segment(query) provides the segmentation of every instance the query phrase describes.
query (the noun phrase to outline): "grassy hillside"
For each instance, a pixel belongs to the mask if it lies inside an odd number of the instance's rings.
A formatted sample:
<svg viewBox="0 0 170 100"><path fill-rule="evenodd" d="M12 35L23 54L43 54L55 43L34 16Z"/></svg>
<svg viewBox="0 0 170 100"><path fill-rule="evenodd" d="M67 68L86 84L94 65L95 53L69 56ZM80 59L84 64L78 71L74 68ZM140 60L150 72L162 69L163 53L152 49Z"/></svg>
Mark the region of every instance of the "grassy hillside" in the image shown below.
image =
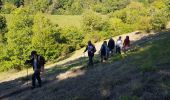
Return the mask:
<svg viewBox="0 0 170 100"><path fill-rule="evenodd" d="M57 24L62 27L66 27L73 26L78 28L82 27L81 26L82 17L78 15L47 15L47 19L48 17L51 21L52 22L55 24Z"/></svg>
<svg viewBox="0 0 170 100"><path fill-rule="evenodd" d="M51 20L50 21L54 24L57 24L61 27L68 27L73 26L79 28L81 28L82 22L82 17L79 15L46 15L47 18ZM11 23L9 22L11 21L13 16L10 14L6 14L5 16L7 20L7 23Z"/></svg>
<svg viewBox="0 0 170 100"><path fill-rule="evenodd" d="M18 99L22 100L29 99L35 100L39 99L48 100L92 100L169 100L170 96L170 79L169 81L170 73L170 44L169 46L170 31L164 31L155 35L151 35L133 43L133 47L128 53L121 56L116 55L110 58L108 62L100 64L99 61L98 54L95 59L95 66L91 68L72 68L78 66L87 66L83 64L88 60L86 59L79 59L71 62L71 64L67 64L60 67L55 67L48 70L46 76L45 75L46 80L42 88L38 88L34 90L29 90L25 84L25 78L18 79L11 81L0 83L0 94L1 92L0 99L12 99L10 100ZM7 93L7 91L11 90L15 87L17 87L14 92ZM9 87L9 83L15 86L13 87ZM16 84L19 84L18 88Z"/></svg>

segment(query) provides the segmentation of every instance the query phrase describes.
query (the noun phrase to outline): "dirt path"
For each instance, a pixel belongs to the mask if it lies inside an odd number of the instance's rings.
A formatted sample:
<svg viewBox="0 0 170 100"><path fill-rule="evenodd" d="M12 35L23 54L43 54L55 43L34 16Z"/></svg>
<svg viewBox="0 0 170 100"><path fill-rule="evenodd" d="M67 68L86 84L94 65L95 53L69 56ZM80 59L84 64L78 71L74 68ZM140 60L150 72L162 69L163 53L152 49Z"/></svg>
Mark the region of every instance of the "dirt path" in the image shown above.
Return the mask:
<svg viewBox="0 0 170 100"><path fill-rule="evenodd" d="M27 74L27 70L23 70L19 72L10 72L0 73L0 83L3 82L11 80L14 80L21 77L25 77ZM72 56L66 59L59 62L53 63L55 64L47 65L44 67L47 69L58 66L62 65L71 61L73 61L82 57L83 56L83 52L85 48L81 48L83 49L78 50L75 52L74 53ZM152 34L156 34L154 33L147 34L145 33L136 34L136 32L134 32L130 33L121 35L123 40L127 35L129 36L131 41L133 42L141 39L142 38L143 38ZM103 42L102 40L101 42L95 43L95 46L97 50L97 55ZM33 73L32 69L28 69L29 75ZM116 41L117 40L119 36L117 36L115 37L112 38ZM87 56L87 54L84 55Z"/></svg>

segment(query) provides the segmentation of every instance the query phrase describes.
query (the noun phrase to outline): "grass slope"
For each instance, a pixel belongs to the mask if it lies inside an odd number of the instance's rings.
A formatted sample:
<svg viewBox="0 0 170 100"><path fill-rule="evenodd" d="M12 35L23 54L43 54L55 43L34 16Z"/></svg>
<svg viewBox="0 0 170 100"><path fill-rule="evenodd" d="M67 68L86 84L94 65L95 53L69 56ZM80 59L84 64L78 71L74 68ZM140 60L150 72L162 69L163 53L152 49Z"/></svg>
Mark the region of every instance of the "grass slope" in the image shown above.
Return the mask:
<svg viewBox="0 0 170 100"><path fill-rule="evenodd" d="M81 28L82 17L78 15L47 15L47 19L48 17L50 19L52 23L57 24L62 27L68 27L73 26L79 28Z"/></svg>
<svg viewBox="0 0 170 100"><path fill-rule="evenodd" d="M110 100L110 99L119 100L169 100L170 96L170 44L169 46L170 40L170 31L159 32L157 36L151 36L143 39L134 43L134 47L131 51L126 54L122 56L115 56L111 58L107 63L100 64L98 56L97 56L95 61L96 65L92 68L82 69L72 69L72 68L81 66L85 66L84 63L87 62L87 58L80 59L74 61L70 64L62 65L59 67L50 68L47 72L46 79L44 86L40 89L33 90L28 90L28 88L21 88L25 87L25 78L21 78L1 83L0 84L0 100L5 98L14 100L19 99L23 100L32 97L31 99L35 100L39 99L48 100L48 99L53 100L97 100L105 99ZM52 23L57 24L62 27L69 26L74 26L80 28L81 26L82 16L54 15L45 15L50 19ZM7 19L8 23L9 23L13 15L5 15ZM13 92L13 90L16 91L18 92Z"/></svg>
<svg viewBox="0 0 170 100"><path fill-rule="evenodd" d="M50 18L50 20L53 24L57 24L61 27L69 27L73 26L74 27L81 28L82 24L82 17L79 15L45 15L49 20ZM13 14L6 14L3 16L5 16L7 20L7 24L9 24L11 21L13 16L11 15Z"/></svg>
<svg viewBox="0 0 170 100"><path fill-rule="evenodd" d="M24 78L13 80L6 82L0 83L0 99L21 100L28 100L26 99L37 100L41 99L44 100L169 100L170 96L170 45L169 46L170 40L170 31L164 31L155 35L151 35L133 43L133 48L127 53L121 56L117 55L110 58L108 62L100 64L99 61L98 54L95 59L95 66L90 68L74 68L75 66L79 67L87 61L87 58L84 58L73 61L71 64L61 65L63 67L55 67L51 69L47 70L47 76L43 76L47 79L45 80L42 88L38 88L33 90L31 90L24 85ZM15 92L9 92L17 85L15 84L19 84L18 88L15 88ZM10 85L6 84L12 84Z"/></svg>

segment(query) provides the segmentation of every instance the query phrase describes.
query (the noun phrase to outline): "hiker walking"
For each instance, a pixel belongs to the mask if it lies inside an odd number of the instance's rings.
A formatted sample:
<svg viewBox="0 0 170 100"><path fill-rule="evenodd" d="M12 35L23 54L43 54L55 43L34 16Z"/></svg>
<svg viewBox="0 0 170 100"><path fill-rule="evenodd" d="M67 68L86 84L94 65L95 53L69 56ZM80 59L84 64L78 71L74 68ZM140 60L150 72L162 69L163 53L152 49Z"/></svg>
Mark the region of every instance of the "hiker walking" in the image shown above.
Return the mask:
<svg viewBox="0 0 170 100"><path fill-rule="evenodd" d="M116 53L121 54L122 42L121 36L120 36L117 41L116 44Z"/></svg>
<svg viewBox="0 0 170 100"><path fill-rule="evenodd" d="M112 37L111 39L110 37L110 41L109 39L108 43L109 53L110 51L112 56L114 51L115 46L115 42Z"/></svg>
<svg viewBox="0 0 170 100"><path fill-rule="evenodd" d="M40 74L41 70L45 63L45 61L44 57L43 57L39 55L38 55L36 51L32 51L31 53L30 60L27 60L26 63L30 63L33 67L34 72L32 76L32 89L34 89L36 85L36 78L38 80L38 84L40 84L37 86L41 87L42 83L41 85L41 79Z"/></svg>
<svg viewBox="0 0 170 100"><path fill-rule="evenodd" d="M88 44L84 52L84 54L87 50L88 52L89 61L88 64L89 66L93 66L93 61L94 53L96 52L96 48L95 47L91 42L92 41L88 41Z"/></svg>
<svg viewBox="0 0 170 100"><path fill-rule="evenodd" d="M104 41L102 45L100 50L101 58L101 62L106 61L108 58L109 53L109 49L107 45L107 41Z"/></svg>
<svg viewBox="0 0 170 100"><path fill-rule="evenodd" d="M126 53L126 52L130 47L130 41L129 36L126 36L125 40L124 41L122 50Z"/></svg>

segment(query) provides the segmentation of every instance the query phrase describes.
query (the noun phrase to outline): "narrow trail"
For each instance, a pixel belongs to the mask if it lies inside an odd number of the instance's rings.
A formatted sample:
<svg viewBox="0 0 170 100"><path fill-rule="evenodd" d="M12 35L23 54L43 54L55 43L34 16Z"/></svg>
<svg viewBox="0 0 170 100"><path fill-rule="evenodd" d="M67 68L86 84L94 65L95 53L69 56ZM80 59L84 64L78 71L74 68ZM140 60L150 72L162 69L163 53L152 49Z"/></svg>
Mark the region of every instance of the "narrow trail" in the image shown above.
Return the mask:
<svg viewBox="0 0 170 100"><path fill-rule="evenodd" d="M63 60L50 65L47 65L46 64L45 69L49 69L57 66L65 65L66 63L70 63L75 60L81 58L83 55L84 57L83 52L85 48L82 48L82 49L75 51L72 56L68 58ZM14 80L21 77L25 77L27 74L26 75L27 71L25 70L23 70L19 72L9 72L1 73L0 76L4 76L2 77L0 77L0 82L6 82L4 81ZM144 33L136 34L137 32L138 31L130 33L125 34L114 37L112 38L116 41L117 40L119 36L122 36L122 40L123 39L128 35L129 36L131 41L134 42L139 40L150 35L156 34L154 33ZM95 43L95 46L97 50L96 54L98 54L101 46L103 42L102 40L101 42L99 42ZM29 70L28 68L29 75L33 73L32 68L30 68ZM87 54L84 55L87 57Z"/></svg>

